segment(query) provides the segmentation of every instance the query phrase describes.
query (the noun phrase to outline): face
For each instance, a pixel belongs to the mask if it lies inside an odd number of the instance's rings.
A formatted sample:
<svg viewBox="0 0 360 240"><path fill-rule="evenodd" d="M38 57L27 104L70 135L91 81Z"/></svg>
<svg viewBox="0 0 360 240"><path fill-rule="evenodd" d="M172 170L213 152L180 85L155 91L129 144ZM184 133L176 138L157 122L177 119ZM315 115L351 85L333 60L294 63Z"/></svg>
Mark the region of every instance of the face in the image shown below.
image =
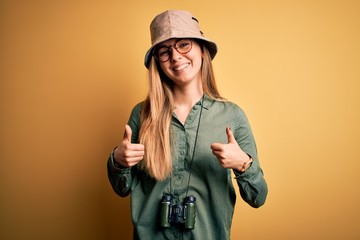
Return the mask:
<svg viewBox="0 0 360 240"><path fill-rule="evenodd" d="M188 84L193 82L200 83L201 81L201 76L202 54L201 47L196 41L188 39L171 39L159 44L155 53L156 57L158 60L161 68L167 77L168 77L173 81L176 86L180 86Z"/></svg>

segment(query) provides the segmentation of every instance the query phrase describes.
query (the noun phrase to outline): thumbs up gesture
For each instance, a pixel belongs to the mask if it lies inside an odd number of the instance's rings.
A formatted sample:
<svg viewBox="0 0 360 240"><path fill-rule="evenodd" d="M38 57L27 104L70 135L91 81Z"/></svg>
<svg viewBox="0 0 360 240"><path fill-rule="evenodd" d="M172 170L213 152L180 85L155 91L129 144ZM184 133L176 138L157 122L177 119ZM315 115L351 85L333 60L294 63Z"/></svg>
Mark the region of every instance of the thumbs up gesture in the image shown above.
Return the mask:
<svg viewBox="0 0 360 240"><path fill-rule="evenodd" d="M215 155L219 162L221 166L225 168L234 169L238 171L242 172L246 171L249 166L249 163L253 161L252 160L240 147L237 142L230 128L228 126L226 129L227 139L228 137L228 143L214 143L210 145L213 154Z"/></svg>
<svg viewBox="0 0 360 240"><path fill-rule="evenodd" d="M143 144L135 144L131 143L132 130L131 129L129 125L125 125L125 137L118 147L114 150L114 159L116 163L124 167L131 167L135 165L140 161L143 159L144 154L144 150L145 148Z"/></svg>

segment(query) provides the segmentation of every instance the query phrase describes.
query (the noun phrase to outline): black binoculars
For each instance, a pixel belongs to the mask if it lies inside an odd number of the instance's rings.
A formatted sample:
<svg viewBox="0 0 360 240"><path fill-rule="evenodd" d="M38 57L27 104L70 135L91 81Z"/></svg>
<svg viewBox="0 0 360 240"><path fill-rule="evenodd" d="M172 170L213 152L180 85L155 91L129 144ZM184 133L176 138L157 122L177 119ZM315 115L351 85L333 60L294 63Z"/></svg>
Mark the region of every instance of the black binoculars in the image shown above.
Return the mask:
<svg viewBox="0 0 360 240"><path fill-rule="evenodd" d="M179 203L173 204L173 197L170 195L164 195L161 200L160 213L160 226L166 228L170 227L172 225L182 225L186 229L194 229L195 224L196 210L196 198L193 196L188 196L185 198L183 203Z"/></svg>

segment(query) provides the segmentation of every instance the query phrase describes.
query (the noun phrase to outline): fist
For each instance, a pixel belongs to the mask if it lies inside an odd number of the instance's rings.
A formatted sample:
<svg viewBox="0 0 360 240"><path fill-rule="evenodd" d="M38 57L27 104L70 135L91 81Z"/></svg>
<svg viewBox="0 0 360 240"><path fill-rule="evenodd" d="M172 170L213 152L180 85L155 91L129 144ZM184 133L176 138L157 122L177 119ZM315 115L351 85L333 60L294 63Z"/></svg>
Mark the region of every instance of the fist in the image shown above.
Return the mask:
<svg viewBox="0 0 360 240"><path fill-rule="evenodd" d="M135 144L131 143L132 130L131 129L129 125L125 125L125 137L118 147L114 150L114 159L116 163L124 167L131 167L135 165L140 161L142 160L144 156L144 152L145 148L143 144Z"/></svg>
<svg viewBox="0 0 360 240"><path fill-rule="evenodd" d="M225 168L234 169L241 172L247 171L246 170L248 166L245 165L248 165L251 161L250 157L241 149L234 136L230 128L228 126L226 129L227 139L228 139L227 143L214 143L210 145L213 155L215 155L218 160L220 165Z"/></svg>

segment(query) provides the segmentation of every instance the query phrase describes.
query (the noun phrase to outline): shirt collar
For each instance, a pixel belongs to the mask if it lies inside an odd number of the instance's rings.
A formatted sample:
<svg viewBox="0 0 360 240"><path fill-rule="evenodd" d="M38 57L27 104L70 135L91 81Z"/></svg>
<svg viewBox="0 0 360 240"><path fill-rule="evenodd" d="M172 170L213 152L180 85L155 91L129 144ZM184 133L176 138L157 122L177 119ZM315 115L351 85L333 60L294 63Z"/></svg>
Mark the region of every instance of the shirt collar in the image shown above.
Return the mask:
<svg viewBox="0 0 360 240"><path fill-rule="evenodd" d="M212 104L215 99L212 98L205 93L204 92L204 96L195 104L197 105L201 105L204 109L208 110L212 105Z"/></svg>

